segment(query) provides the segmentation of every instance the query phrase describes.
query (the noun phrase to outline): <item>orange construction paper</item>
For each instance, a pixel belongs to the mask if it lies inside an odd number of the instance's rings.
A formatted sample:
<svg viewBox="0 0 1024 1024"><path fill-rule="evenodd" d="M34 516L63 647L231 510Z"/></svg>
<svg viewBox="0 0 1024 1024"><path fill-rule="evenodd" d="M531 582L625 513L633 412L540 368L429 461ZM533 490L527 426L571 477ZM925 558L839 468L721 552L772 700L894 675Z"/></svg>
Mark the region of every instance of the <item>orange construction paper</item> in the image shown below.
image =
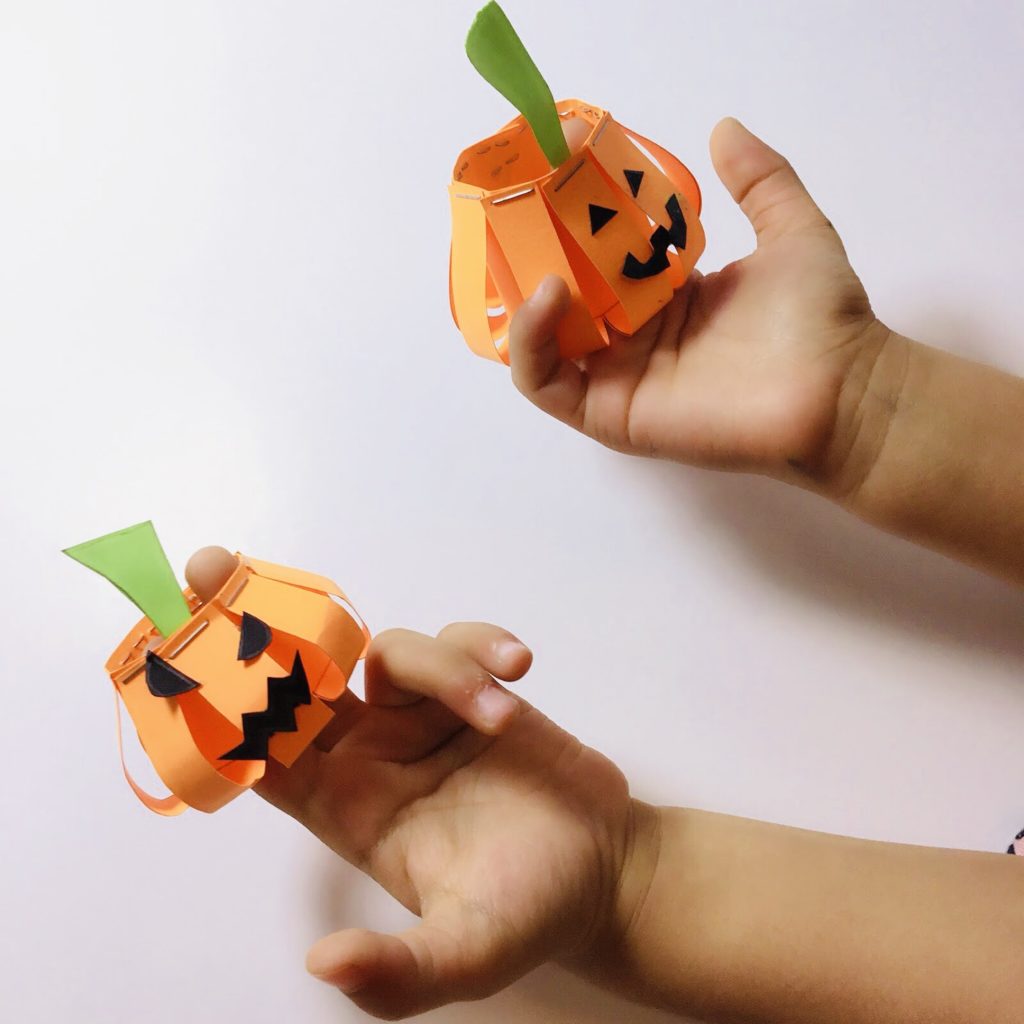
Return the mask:
<svg viewBox="0 0 1024 1024"><path fill-rule="evenodd" d="M609 345L608 325L628 336L636 331L662 308L688 277L704 249L705 237L699 220L700 192L692 173L672 154L615 122L609 113L575 99L556 104L561 120L581 119L591 131L584 146L557 170L549 166L523 116L516 118L494 135L464 150L457 160L449 191L452 214L449 296L454 320L473 351L484 357L508 363L508 324L518 307L548 273L565 279L573 300L556 332L563 357L577 358ZM652 258L654 231L674 227L668 205L674 196L685 225L685 245L668 247L666 267L641 279L624 273L628 253L643 264Z"/></svg>
<svg viewBox="0 0 1024 1024"><path fill-rule="evenodd" d="M121 757L129 784L146 806L163 815L179 814L187 805L210 813L245 791L264 775L267 755L287 767L291 765L334 716L329 703L342 695L354 666L365 652L370 635L342 591L327 578L240 556L238 567L211 602L202 605L188 589L184 593L192 613L188 622L164 639L148 618L143 618L115 649L106 666L118 698L123 700L153 767L173 795L162 798L151 796L135 783ZM148 651L196 685L172 696L154 696L146 681ZM279 714L280 684L267 681L290 678L297 659L308 683L310 700L284 710L285 725L271 729L267 715ZM243 615L252 616L270 630L266 644L245 661L239 658ZM259 757L248 747L235 753L254 731L269 737Z"/></svg>

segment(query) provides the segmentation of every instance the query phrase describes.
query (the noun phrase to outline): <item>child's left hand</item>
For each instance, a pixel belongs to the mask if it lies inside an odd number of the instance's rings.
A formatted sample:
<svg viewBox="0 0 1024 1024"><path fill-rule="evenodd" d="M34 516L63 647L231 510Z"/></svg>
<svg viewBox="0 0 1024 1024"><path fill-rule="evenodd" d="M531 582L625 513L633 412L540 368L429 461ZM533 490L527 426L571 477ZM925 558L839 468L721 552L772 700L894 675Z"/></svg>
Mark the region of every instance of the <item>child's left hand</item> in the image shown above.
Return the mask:
<svg viewBox="0 0 1024 1024"><path fill-rule="evenodd" d="M712 274L695 273L672 301L628 339L613 332L613 345L580 360L562 359L553 330L570 302L568 287L557 278L548 278L516 312L509 335L512 378L521 392L541 409L615 450L710 468L752 471L842 494L850 472L868 472L858 455L862 447L872 455L889 422L889 404L871 396L899 392L900 374L878 359L893 335L874 315L864 289L849 263L840 238L786 159L731 118L715 127L710 149L718 175L751 223L757 238L756 251ZM856 446L858 458L847 459Z"/></svg>
<svg viewBox="0 0 1024 1024"><path fill-rule="evenodd" d="M507 631L484 623L449 624L436 638L404 630L390 630L373 640L365 664L365 701L348 691L333 706L336 717L290 770L270 762L257 792L304 824L330 848L369 874L423 921L398 936L351 929L334 933L313 946L306 963L312 973L344 991L364 1010L387 1019L410 1015L448 1002L487 996L546 960L579 955L615 929L623 870L631 844L635 812L620 770L495 682L519 680L530 668L532 653ZM206 549L191 560L186 575L199 596L215 593L235 563L224 549Z"/></svg>

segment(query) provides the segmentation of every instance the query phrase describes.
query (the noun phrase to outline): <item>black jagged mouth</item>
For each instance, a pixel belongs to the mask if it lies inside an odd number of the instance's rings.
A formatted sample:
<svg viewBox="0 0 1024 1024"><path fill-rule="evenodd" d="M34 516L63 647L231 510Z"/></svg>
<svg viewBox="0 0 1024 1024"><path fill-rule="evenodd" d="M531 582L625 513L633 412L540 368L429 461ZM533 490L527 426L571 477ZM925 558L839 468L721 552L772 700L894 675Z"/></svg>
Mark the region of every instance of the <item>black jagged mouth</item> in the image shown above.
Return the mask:
<svg viewBox="0 0 1024 1024"><path fill-rule="evenodd" d="M277 732L294 732L298 729L295 712L298 706L311 704L311 694L306 673L299 652L296 652L290 675L280 678L270 676L267 680L267 705L263 711L242 713L243 742L220 756L222 760L266 760L269 755L269 741Z"/></svg>
<svg viewBox="0 0 1024 1024"><path fill-rule="evenodd" d="M631 252L627 253L622 272L627 279L640 280L655 276L669 268L668 249L673 246L680 251L685 249L687 237L687 229L677 194L673 194L666 202L666 211L670 219L670 227L660 225L653 231L649 241L652 249L652 255L645 261L640 261Z"/></svg>

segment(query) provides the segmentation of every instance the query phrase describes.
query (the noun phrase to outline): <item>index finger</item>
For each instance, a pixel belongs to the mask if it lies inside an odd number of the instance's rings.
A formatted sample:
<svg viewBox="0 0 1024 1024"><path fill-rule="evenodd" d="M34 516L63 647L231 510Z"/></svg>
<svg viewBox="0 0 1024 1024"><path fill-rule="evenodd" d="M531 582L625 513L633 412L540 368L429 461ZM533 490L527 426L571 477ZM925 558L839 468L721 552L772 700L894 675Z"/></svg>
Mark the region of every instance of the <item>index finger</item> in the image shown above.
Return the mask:
<svg viewBox="0 0 1024 1024"><path fill-rule="evenodd" d="M517 699L495 681L493 671L503 671L508 667L496 653L477 661L469 647L406 630L393 629L377 635L368 651L365 669L366 698L368 703L398 706L425 698L437 700L478 731L492 736L500 733L520 708ZM484 624L474 624L479 648L496 651L494 642L510 637L504 630Z"/></svg>

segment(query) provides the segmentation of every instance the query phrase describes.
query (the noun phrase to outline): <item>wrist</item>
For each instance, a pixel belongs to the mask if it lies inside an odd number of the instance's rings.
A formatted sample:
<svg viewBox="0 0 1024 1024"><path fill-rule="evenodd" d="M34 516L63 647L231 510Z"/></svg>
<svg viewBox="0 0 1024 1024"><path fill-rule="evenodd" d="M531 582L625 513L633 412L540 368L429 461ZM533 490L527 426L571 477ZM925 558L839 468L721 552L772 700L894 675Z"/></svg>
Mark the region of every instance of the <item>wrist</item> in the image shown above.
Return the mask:
<svg viewBox="0 0 1024 1024"><path fill-rule="evenodd" d="M876 321L844 377L837 399L835 424L818 470L810 476L810 487L826 498L852 510L865 483L877 467L899 411L904 395L913 346L911 341L887 328L881 321Z"/></svg>
<svg viewBox="0 0 1024 1024"><path fill-rule="evenodd" d="M663 832L662 809L632 798L620 862L614 882L614 890L605 902L605 910L593 927L584 946L562 962L564 966L606 987L620 987L624 979L623 965L624 955L652 890L660 858Z"/></svg>
<svg viewBox="0 0 1024 1024"><path fill-rule="evenodd" d="M631 822L610 923L606 939L616 953L627 943L643 913L654 886L654 881L661 858L663 834L663 809L635 799L631 800Z"/></svg>

